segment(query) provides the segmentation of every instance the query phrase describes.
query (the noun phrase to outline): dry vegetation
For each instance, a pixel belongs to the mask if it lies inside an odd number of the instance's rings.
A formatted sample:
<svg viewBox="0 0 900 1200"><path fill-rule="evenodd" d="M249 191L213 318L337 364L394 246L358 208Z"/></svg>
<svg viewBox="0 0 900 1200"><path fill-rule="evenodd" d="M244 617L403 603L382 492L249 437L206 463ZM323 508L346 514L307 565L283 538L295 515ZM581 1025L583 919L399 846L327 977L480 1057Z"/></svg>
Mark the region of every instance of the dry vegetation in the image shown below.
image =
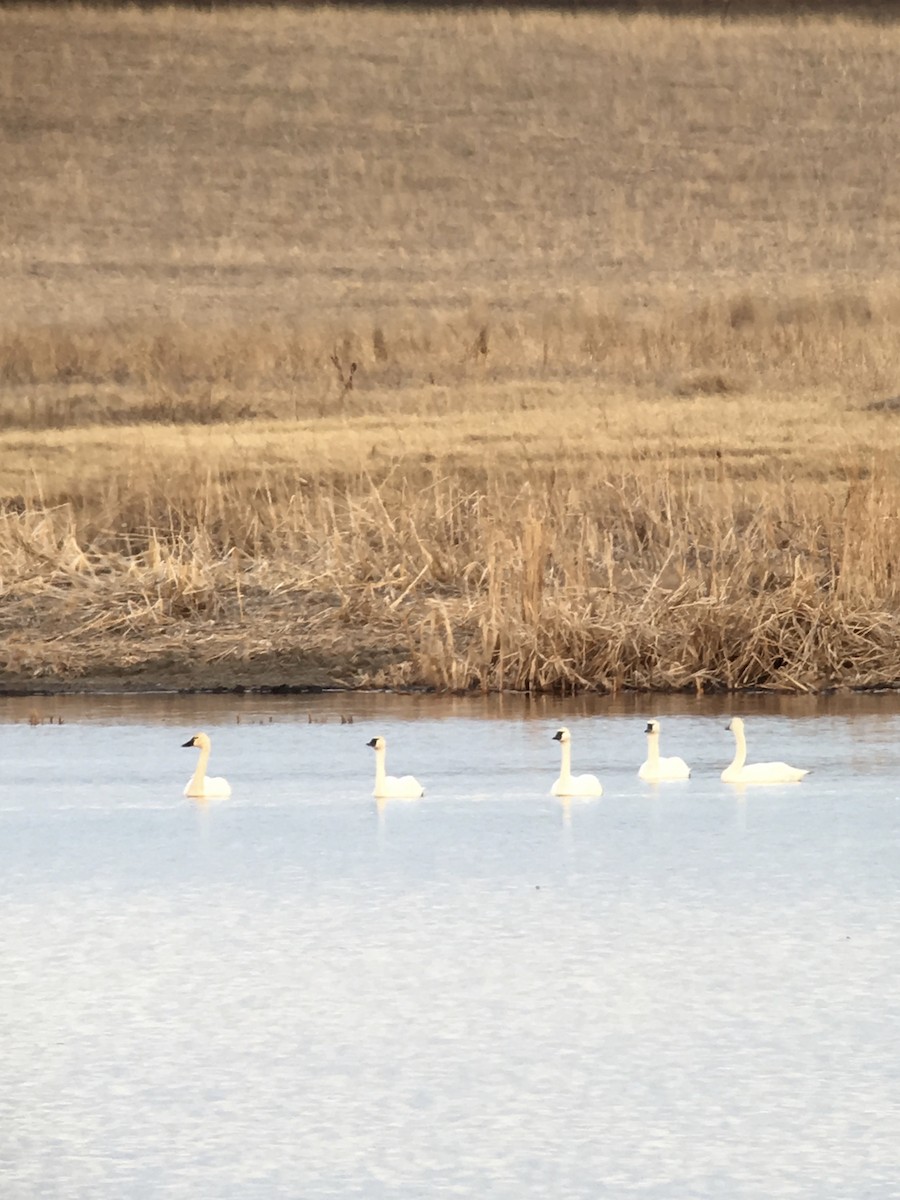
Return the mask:
<svg viewBox="0 0 900 1200"><path fill-rule="evenodd" d="M816 688L893 684L900 676L900 437L900 159L900 28L842 21L709 20L589 15L304 11L101 11L0 8L0 685L41 687L326 684L547 689Z"/></svg>

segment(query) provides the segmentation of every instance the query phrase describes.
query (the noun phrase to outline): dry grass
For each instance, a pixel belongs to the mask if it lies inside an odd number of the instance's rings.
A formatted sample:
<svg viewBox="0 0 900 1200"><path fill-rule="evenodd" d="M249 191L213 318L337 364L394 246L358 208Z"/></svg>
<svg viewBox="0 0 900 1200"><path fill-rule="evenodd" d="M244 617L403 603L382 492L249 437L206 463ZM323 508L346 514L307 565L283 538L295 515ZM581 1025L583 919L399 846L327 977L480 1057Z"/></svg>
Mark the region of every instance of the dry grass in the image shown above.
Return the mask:
<svg viewBox="0 0 900 1200"><path fill-rule="evenodd" d="M684 297L716 289L764 294L772 283L865 285L891 276L899 216L895 122L900 103L896 27L842 21L746 22L534 13L367 11L65 11L39 7L0 12L0 77L6 121L0 191L5 236L0 321L104 323L164 316L175 324L237 324L381 321L413 309L445 313L476 302L516 317L597 288L604 302L654 305L671 288Z"/></svg>
<svg viewBox="0 0 900 1200"><path fill-rule="evenodd" d="M882 284L865 290L754 297L744 292L691 302L669 297L648 311L586 301L562 302L538 315L490 316L475 308L443 316L409 311L402 321L374 324L366 318L346 320L339 328L273 325L216 328L154 323L94 327L18 326L0 330L0 427L40 429L97 424L216 423L253 418L349 417L376 411L441 413L448 394L458 403L511 383L539 393L556 384L614 397L626 389L666 397L840 388L851 402L875 403L896 392L900 375L900 288Z"/></svg>
<svg viewBox="0 0 900 1200"><path fill-rule="evenodd" d="M900 677L897 566L900 544L895 398L900 386L896 125L900 28L841 21L716 21L504 13L64 11L0 9L0 73L7 132L0 145L0 450L0 680L9 685L343 683L498 689L790 689L885 685Z"/></svg>
<svg viewBox="0 0 900 1200"><path fill-rule="evenodd" d="M562 431L536 449L526 476L501 427L490 467L485 465L485 443L467 456L464 431L441 452L373 457L365 431L343 432L344 469L306 475L290 459L313 462L341 427L298 433L291 425L254 431L269 448L225 446L240 430L169 429L170 442L151 429L127 466L123 461L126 431L62 433L57 442L101 468L74 501L28 492L0 523L0 575L5 583L2 616L6 677L97 678L127 671L130 678L213 683L305 682L499 689L697 689L760 687L795 690L882 685L897 677L897 558L900 508L894 461L873 450L865 471L833 461L800 478L761 445L751 469L729 449L680 459L652 450L607 452L602 469Z"/></svg>

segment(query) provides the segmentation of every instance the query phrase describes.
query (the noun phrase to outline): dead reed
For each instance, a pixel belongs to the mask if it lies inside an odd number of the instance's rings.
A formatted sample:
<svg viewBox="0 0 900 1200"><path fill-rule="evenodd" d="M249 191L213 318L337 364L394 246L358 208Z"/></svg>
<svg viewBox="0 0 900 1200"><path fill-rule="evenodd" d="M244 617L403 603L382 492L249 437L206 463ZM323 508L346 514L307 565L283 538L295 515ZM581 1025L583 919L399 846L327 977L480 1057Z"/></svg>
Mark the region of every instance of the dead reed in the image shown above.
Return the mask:
<svg viewBox="0 0 900 1200"><path fill-rule="evenodd" d="M877 461L868 477L843 484L736 482L717 463L701 475L670 463L638 458L597 479L576 468L533 473L526 482L507 472L447 474L438 466L310 484L298 490L289 473L267 473L253 510L243 481L169 476L163 497L133 497L135 504L168 506L143 526L119 506L78 513L73 505L4 513L0 525L4 678L69 678L156 670L197 657L199 678L231 684L257 680L260 665L279 681L302 680L311 662L333 680L359 685L531 691L775 689L796 691L886 685L898 676L897 562L900 501L892 468Z"/></svg>

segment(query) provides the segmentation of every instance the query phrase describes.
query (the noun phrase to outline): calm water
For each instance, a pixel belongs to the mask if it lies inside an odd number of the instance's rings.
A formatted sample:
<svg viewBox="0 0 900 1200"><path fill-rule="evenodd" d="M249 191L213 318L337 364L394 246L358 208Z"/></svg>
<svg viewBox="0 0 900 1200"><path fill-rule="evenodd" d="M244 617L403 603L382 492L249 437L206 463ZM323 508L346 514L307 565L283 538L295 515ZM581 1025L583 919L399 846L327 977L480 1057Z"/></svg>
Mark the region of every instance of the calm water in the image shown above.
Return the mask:
<svg viewBox="0 0 900 1200"><path fill-rule="evenodd" d="M722 702L494 703L357 696L309 699L203 698L0 701L0 1172L2 1200L41 1198L470 1198L895 1199L900 1195L900 705L893 699L744 703L751 759L783 758L815 771L802 785L735 791L717 780L732 751ZM574 769L600 774L607 794L565 809L548 795L559 761L551 735L563 720L572 729ZM417 774L429 789L423 802L375 808L368 738L387 736L389 771ZM695 769L692 781L653 788L637 781L647 715L663 718L663 753L683 755ZM179 744L201 727L213 736L211 772L229 777L233 799L199 806L180 795L196 757ZM28 725L30 709L66 723Z"/></svg>

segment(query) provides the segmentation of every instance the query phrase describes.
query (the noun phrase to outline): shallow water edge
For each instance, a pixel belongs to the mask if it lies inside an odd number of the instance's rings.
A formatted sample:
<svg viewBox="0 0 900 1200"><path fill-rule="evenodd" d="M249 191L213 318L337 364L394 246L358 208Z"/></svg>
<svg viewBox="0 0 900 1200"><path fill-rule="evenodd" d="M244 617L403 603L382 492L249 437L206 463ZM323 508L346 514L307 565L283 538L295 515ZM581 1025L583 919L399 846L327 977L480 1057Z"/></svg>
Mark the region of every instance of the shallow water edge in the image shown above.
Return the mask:
<svg viewBox="0 0 900 1200"><path fill-rule="evenodd" d="M571 696L512 693L442 693L427 691L354 690L273 686L269 689L131 691L110 689L73 692L17 692L0 690L0 723L52 724L69 722L202 721L220 725L260 722L349 723L387 716L397 720L461 718L492 720L552 721L572 717L682 717L773 716L800 720L818 717L890 717L900 713L900 692L836 692L815 695L759 692L696 694L620 692L615 695L588 693Z"/></svg>
<svg viewBox="0 0 900 1200"><path fill-rule="evenodd" d="M547 692L460 690L443 690L427 687L368 687L304 677L294 682L252 680L247 682L223 681L218 674L185 682L180 677L156 680L136 679L130 672L83 676L73 680L6 676L0 672L0 698L75 697L114 695L139 697L168 696L278 696L307 697L323 695L359 695L449 697L477 700L489 697L519 699L524 701L555 700L564 704L576 698L609 701L630 697L645 709L665 697L681 702L689 707L695 702L755 697L773 699L792 697L799 700L832 701L839 698L900 696L900 683L825 688L814 691L793 691L759 688L711 688L699 693L692 688L679 691L624 688L618 691Z"/></svg>

